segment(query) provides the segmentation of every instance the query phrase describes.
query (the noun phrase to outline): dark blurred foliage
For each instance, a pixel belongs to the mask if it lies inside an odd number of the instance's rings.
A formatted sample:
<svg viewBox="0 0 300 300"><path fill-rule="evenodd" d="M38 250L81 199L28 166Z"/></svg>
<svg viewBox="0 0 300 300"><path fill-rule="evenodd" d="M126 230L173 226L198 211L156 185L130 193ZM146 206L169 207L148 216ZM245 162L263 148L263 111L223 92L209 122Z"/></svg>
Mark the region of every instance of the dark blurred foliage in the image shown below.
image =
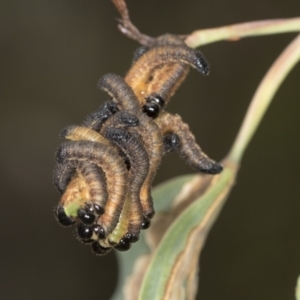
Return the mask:
<svg viewBox="0 0 300 300"><path fill-rule="evenodd" d="M54 164L54 153L60 142L58 132L67 125L80 123L87 114L95 110L108 96L97 90L96 81L109 71L123 76L130 65L133 51L138 45L120 34L116 27L117 12L109 0L28 0L2 0L0 4L1 110L1 170L1 257L0 299L9 299L109 299L117 280L117 265L114 252L105 257L97 257L75 239L70 230L61 228L54 219L52 209L60 198L52 183L52 171ZM279 299L293 299L296 278L300 272L300 219L300 194L298 187L300 160L299 118L300 100L300 67L296 66L281 87L245 155L236 185L209 237L201 258L199 299ZM219 160L226 155L233 141L255 89L272 62L296 34L287 34L244 39L238 42L222 42L201 47L212 68L211 76L204 78L193 70L168 107L171 112L178 112L190 125L202 147L212 157ZM300 10L300 1L264 0L260 1L208 0L128 0L133 22L143 31L153 37L167 32L185 34L197 29L262 19L296 17ZM156 179L158 183L177 175L191 172L177 156L172 154L164 160Z"/></svg>

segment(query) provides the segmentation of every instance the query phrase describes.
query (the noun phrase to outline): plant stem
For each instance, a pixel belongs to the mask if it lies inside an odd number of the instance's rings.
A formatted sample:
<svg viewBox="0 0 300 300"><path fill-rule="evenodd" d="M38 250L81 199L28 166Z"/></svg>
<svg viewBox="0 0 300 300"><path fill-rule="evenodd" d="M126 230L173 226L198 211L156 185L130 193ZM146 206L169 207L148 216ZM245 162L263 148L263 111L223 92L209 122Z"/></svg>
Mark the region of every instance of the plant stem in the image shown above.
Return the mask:
<svg viewBox="0 0 300 300"><path fill-rule="evenodd" d="M228 159L235 163L239 163L246 148L257 128L272 99L279 87L290 71L300 59L300 35L298 35L288 46L276 60L262 80L253 97L245 118L235 141L229 153Z"/></svg>
<svg viewBox="0 0 300 300"><path fill-rule="evenodd" d="M296 292L296 300L300 300L300 276L299 276L297 281Z"/></svg>
<svg viewBox="0 0 300 300"><path fill-rule="evenodd" d="M282 33L287 32L295 32L300 31L300 17L295 18L285 19L278 19L259 21L249 22L231 25L215 28L206 29L200 30L195 31L188 36L185 41L188 46L194 48L203 45L211 43L222 40L228 40L235 41L241 38L250 36L265 35Z"/></svg>

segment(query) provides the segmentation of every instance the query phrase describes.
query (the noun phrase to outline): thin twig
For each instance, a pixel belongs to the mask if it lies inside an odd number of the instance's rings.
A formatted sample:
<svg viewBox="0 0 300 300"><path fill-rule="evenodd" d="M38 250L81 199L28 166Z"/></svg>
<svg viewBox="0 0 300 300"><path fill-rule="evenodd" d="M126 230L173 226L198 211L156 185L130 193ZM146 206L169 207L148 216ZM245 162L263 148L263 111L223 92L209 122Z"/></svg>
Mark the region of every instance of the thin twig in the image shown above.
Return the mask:
<svg viewBox="0 0 300 300"><path fill-rule="evenodd" d="M244 152L264 115L276 92L290 71L300 59L300 35L298 35L288 46L276 60L271 67L261 82L254 95L241 128L230 152L228 158L235 163L239 163Z"/></svg>
<svg viewBox="0 0 300 300"><path fill-rule="evenodd" d="M249 22L225 26L216 28L204 29L195 31L188 36L185 41L188 46L194 48L203 45L211 43L222 40L226 40L235 41L241 38L251 36L263 35L276 34L286 32L295 32L300 31L300 17L295 18L285 19L278 19L259 21Z"/></svg>
<svg viewBox="0 0 300 300"><path fill-rule="evenodd" d="M118 29L127 37L137 41L142 45L150 47L154 44L155 39L147 35L141 33L137 28L131 21L129 16L129 12L126 4L124 0L112 0L112 1L121 15L121 19L119 19Z"/></svg>

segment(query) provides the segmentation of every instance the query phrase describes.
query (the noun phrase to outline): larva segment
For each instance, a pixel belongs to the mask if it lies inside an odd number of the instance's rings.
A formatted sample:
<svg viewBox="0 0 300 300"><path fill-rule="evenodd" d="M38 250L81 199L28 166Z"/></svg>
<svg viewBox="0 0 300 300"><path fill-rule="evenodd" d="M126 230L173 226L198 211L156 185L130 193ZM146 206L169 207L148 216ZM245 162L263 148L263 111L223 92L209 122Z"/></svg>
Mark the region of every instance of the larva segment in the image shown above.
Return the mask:
<svg viewBox="0 0 300 300"><path fill-rule="evenodd" d="M64 163L65 164L59 163L57 164L53 172L54 184L58 191L62 194L64 193L66 189L76 172L76 161L72 160Z"/></svg>
<svg viewBox="0 0 300 300"><path fill-rule="evenodd" d="M170 100L170 99L175 93L178 88L182 83L186 77L189 71L189 66L184 64L176 63L167 64L158 69L154 71L150 81L148 82L145 94L144 96L146 100L153 95L158 95L164 100L166 105Z"/></svg>
<svg viewBox="0 0 300 300"><path fill-rule="evenodd" d="M105 175L102 169L95 164L87 162L86 161L78 171L84 179L88 187L88 192L90 201L93 207L90 210L94 211L97 215L101 215L105 212L105 208L107 201L108 197L106 179Z"/></svg>
<svg viewBox="0 0 300 300"><path fill-rule="evenodd" d="M76 174L68 185L60 201L60 203L56 209L55 213L58 220L61 225L66 226L71 225L77 218L85 224L92 224L99 215L103 214L107 196L104 176L98 168L92 165L88 166L87 165L82 167L79 166ZM83 175L79 172L79 168L85 174Z"/></svg>
<svg viewBox="0 0 300 300"><path fill-rule="evenodd" d="M147 52L150 48L145 46L141 46L139 47L134 51L133 55L132 64L134 64L141 56Z"/></svg>
<svg viewBox="0 0 300 300"><path fill-rule="evenodd" d="M135 116L130 113L124 111L120 111L118 112L107 120L107 122L103 125L103 129L101 131L102 134L105 130L105 128L116 128L120 127L123 128L134 127L138 126L140 123L139 119Z"/></svg>
<svg viewBox="0 0 300 300"><path fill-rule="evenodd" d="M161 128L163 135L171 133L175 133L178 137L180 142L177 150L180 155L189 166L197 171L209 174L216 174L220 173L223 169L221 165L209 158L201 149L196 142L194 136L189 129L188 124L184 123L179 115L172 115L164 111L156 121L159 127Z"/></svg>
<svg viewBox="0 0 300 300"><path fill-rule="evenodd" d="M98 87L102 90L108 94L121 110L127 111L129 112L134 111L138 111L140 107L136 97L130 86L125 83L123 78L115 74L110 73L103 76L98 82Z"/></svg>
<svg viewBox="0 0 300 300"><path fill-rule="evenodd" d="M92 113L87 116L83 122L83 126L94 130L98 132L100 131L101 127L107 119L108 119L114 114L118 111L117 105L112 101L106 101L97 111Z"/></svg>

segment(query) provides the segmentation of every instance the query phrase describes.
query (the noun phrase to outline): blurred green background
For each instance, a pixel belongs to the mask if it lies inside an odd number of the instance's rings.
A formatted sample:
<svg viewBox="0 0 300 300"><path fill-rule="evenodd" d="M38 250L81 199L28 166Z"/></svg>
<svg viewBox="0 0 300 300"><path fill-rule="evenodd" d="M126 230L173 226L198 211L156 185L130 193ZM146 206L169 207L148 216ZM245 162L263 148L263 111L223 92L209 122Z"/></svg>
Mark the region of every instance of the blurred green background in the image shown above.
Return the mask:
<svg viewBox="0 0 300 300"><path fill-rule="evenodd" d="M52 211L60 196L51 182L55 150L61 142L58 137L60 130L67 125L80 123L87 114L95 110L108 96L97 90L96 83L101 76L109 72L124 75L130 66L133 51L139 45L118 33L115 18L119 16L110 0L28 0L0 0L0 55L1 59L0 78L1 100L0 137L1 206L0 215L1 248L0 263L0 299L75 299L109 299L117 282L117 264L114 252L104 257L97 257L91 253L90 248L80 244L74 237L71 230L61 228L55 220ZM300 117L300 66L298 65L291 73L280 89L245 155L236 185L209 237L201 258L199 298L208 300L293 299L296 279L300 272L300 193L299 189ZM219 42L201 48L211 65L211 76L204 77L192 71L169 105L168 110L179 113L190 126L202 148L212 157L219 160L226 155L234 139L255 89L270 65L296 34L295 33L245 39L238 42ZM185 34L197 29L262 19L295 17L300 15L300 4L298 0L227 1L215 0L128 0L132 21L146 34L156 36L167 32ZM159 183L176 175L191 173L175 153L165 158L154 183Z"/></svg>

